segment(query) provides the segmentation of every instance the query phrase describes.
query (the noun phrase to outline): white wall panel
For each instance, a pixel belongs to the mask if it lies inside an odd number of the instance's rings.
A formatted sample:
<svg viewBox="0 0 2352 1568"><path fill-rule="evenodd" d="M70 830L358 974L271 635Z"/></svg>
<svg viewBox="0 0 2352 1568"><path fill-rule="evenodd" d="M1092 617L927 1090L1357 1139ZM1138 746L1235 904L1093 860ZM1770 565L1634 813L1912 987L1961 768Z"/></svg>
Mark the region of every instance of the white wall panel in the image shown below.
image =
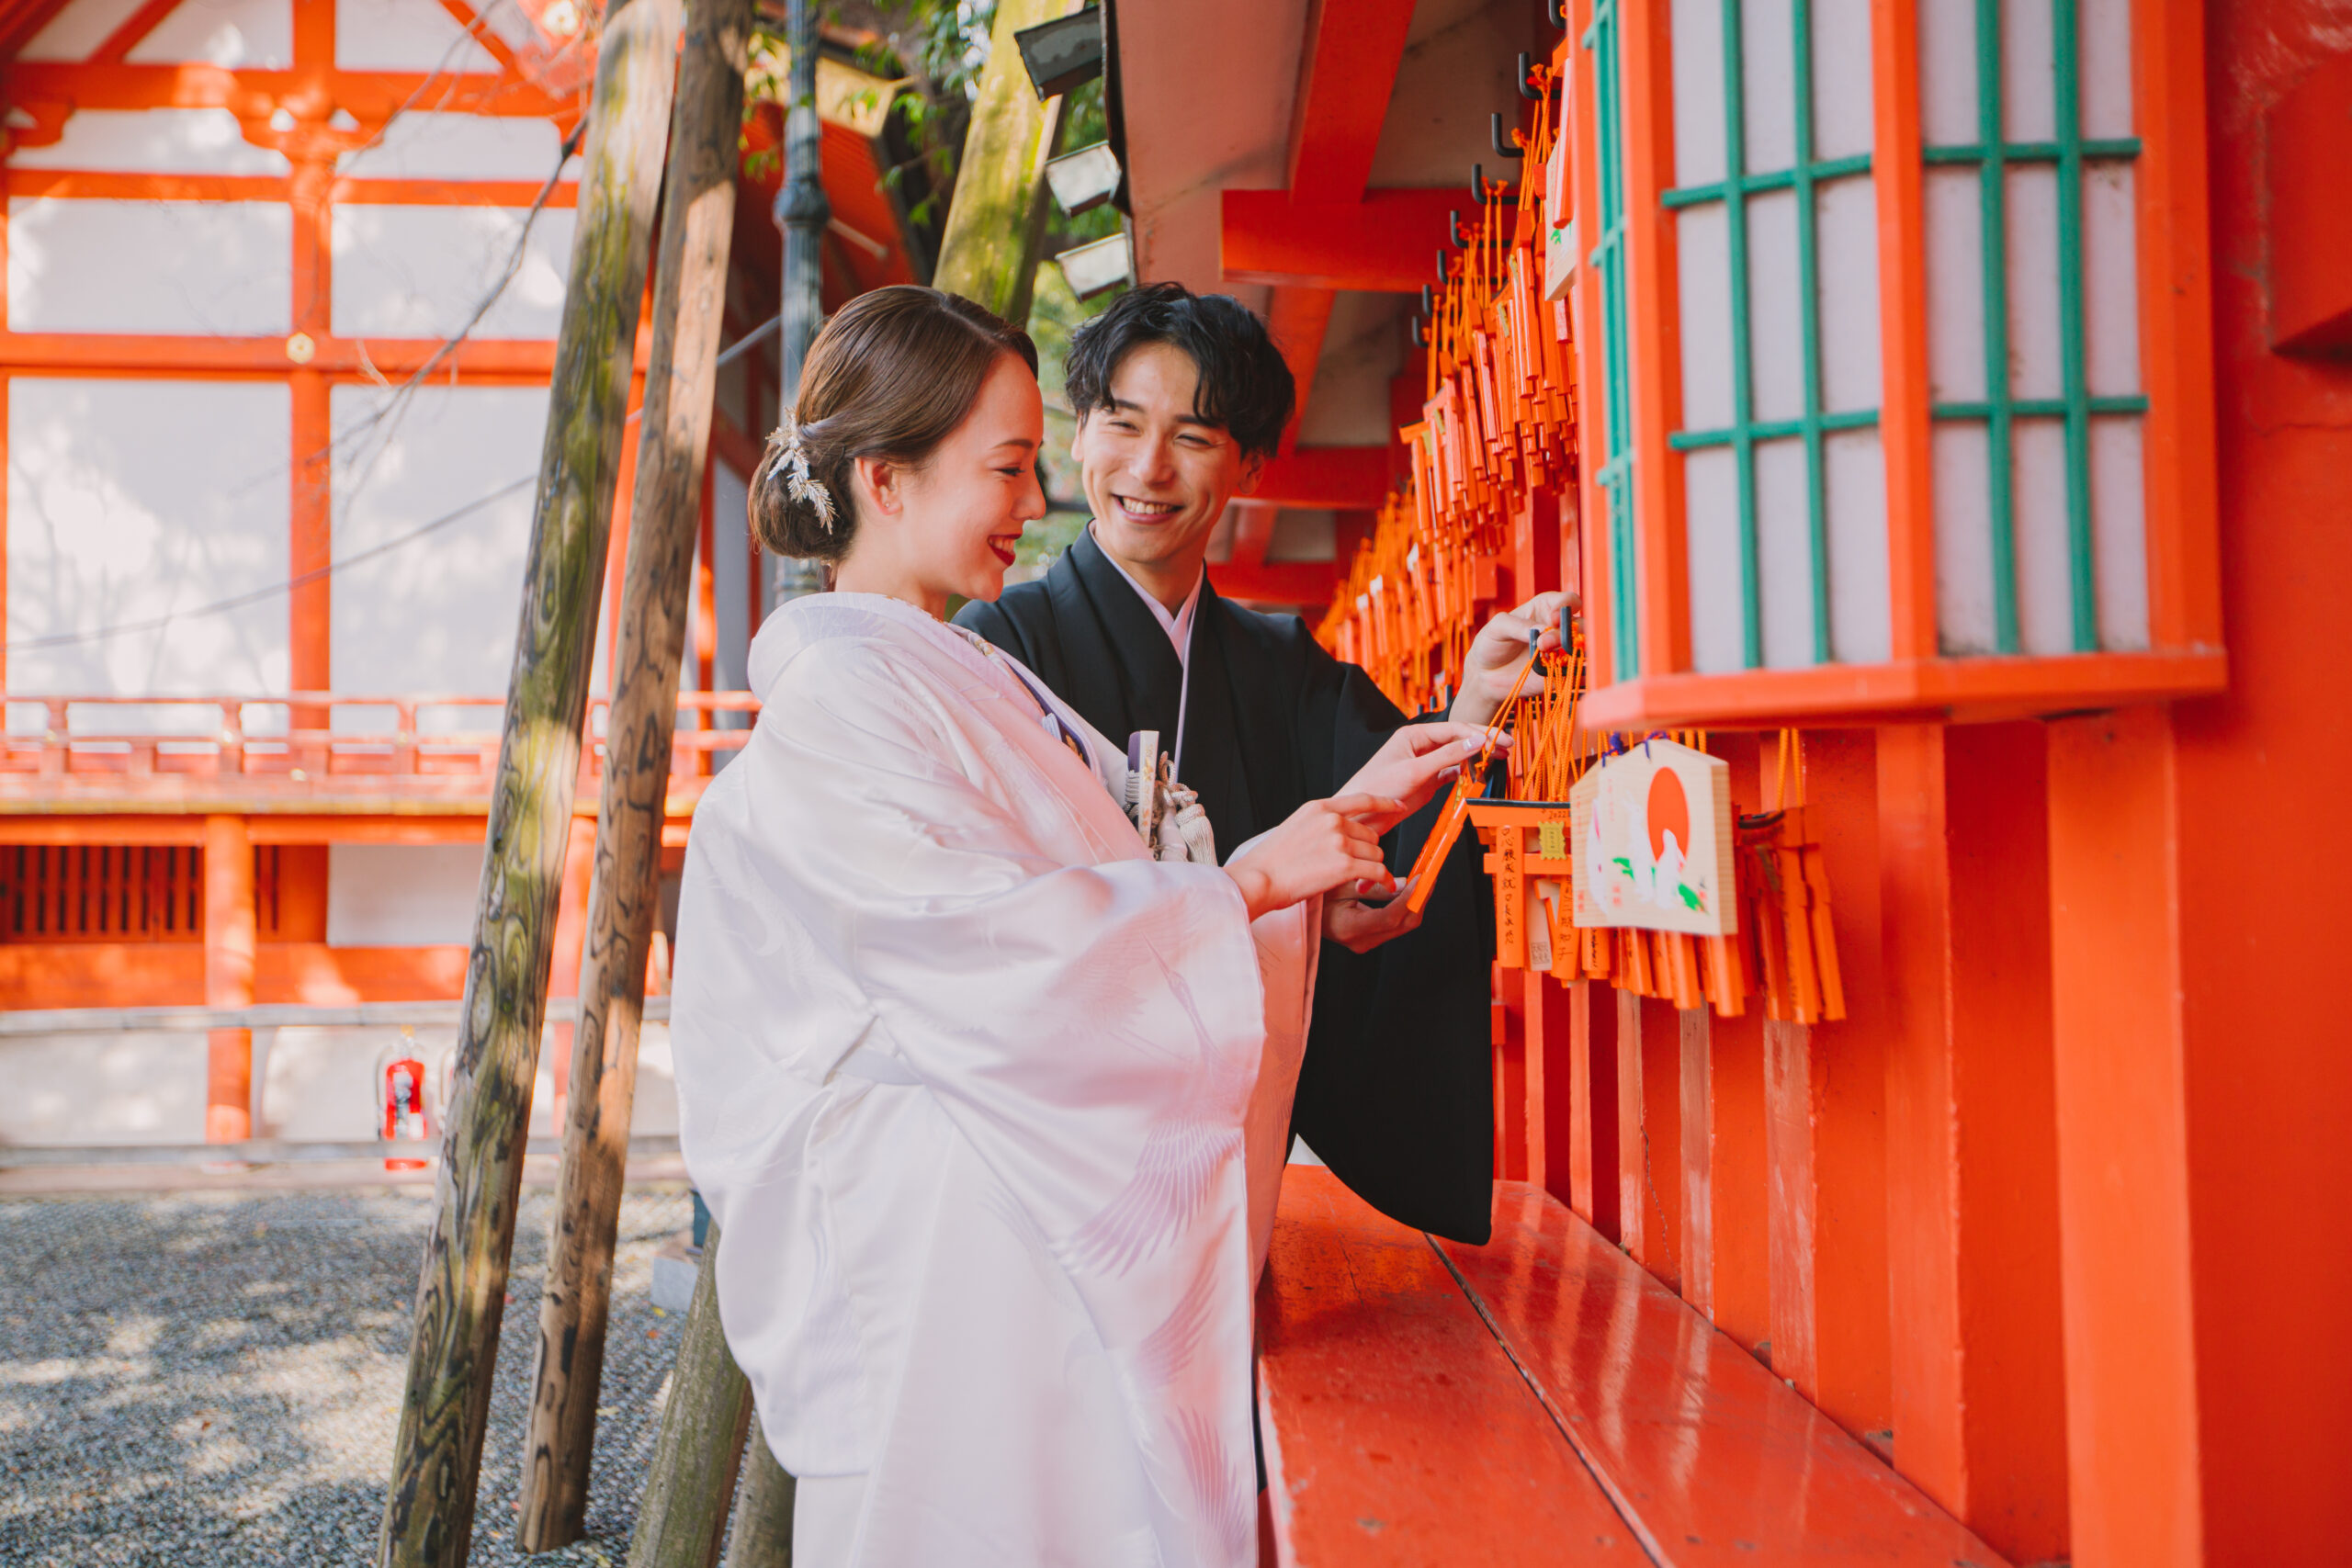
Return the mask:
<svg viewBox="0 0 2352 1568"><path fill-rule="evenodd" d="M1795 162L1794 30L1791 0L1744 0L1740 7L1744 123L1747 173L1762 173L1792 168Z"/></svg>
<svg viewBox="0 0 2352 1568"><path fill-rule="evenodd" d="M2094 396L2126 395L2141 391L2134 171L2128 163L2101 162L2086 164L2083 183L2086 363L2088 391Z"/></svg>
<svg viewBox="0 0 2352 1568"><path fill-rule="evenodd" d="M1828 434L1824 444L1830 648L1833 660L1849 663L1875 663L1892 658L1891 611L1885 479L1880 433L1873 428Z"/></svg>
<svg viewBox="0 0 2352 1568"><path fill-rule="evenodd" d="M1299 442L1308 445L1385 445L1394 439L1389 396L1390 383L1401 368L1406 340L1406 297L1374 292L1340 291L1335 298L1311 391L1301 415Z"/></svg>
<svg viewBox="0 0 2352 1568"><path fill-rule="evenodd" d="M356 71L496 72L499 65L488 51L466 36L460 25L434 0L335 0L335 58L338 68Z"/></svg>
<svg viewBox="0 0 2352 1568"><path fill-rule="evenodd" d="M2054 164L2013 165L2006 174L2007 212L2007 300L2008 312L2010 390L2018 399L2056 399L2063 394L2058 182Z"/></svg>
<svg viewBox="0 0 2352 1568"><path fill-rule="evenodd" d="M187 694L286 691L290 674L287 599L273 593L229 613L189 616L156 629L51 648L24 647L46 637L151 621L282 583L288 575L289 395L283 384L114 379L53 379L17 376L9 388L7 484L9 689L22 694Z"/></svg>
<svg viewBox="0 0 2352 1568"><path fill-rule="evenodd" d="M1999 0L2000 17L2001 118L2004 137L2015 141L2050 141L2056 136L2055 85L2052 0Z"/></svg>
<svg viewBox="0 0 2352 1568"><path fill-rule="evenodd" d="M2092 419L2089 434L2092 525L2099 647L2111 651L2144 651L2150 645L2147 559L2145 539L2145 479L2143 422L2138 416L2109 416Z"/></svg>
<svg viewBox="0 0 2352 1568"><path fill-rule="evenodd" d="M1746 615L1737 500L1737 457L1731 446L1724 446L1695 450L1684 457L1691 667L1702 673L1735 671L1745 667Z"/></svg>
<svg viewBox="0 0 2352 1568"><path fill-rule="evenodd" d="M47 23L18 51L16 58L28 62L78 62L85 59L140 8L144 0L74 0Z"/></svg>
<svg viewBox="0 0 2352 1568"><path fill-rule="evenodd" d="M1748 313L1753 417L1759 422L1796 419L1804 413L1804 347L1798 246L1798 209L1794 191L1781 190L1762 194L1747 202Z"/></svg>
<svg viewBox="0 0 2352 1568"><path fill-rule="evenodd" d="M1723 0L1671 0L1670 14L1673 89L1673 185L1685 187L1716 183L1724 178L1726 152Z"/></svg>
<svg viewBox="0 0 2352 1568"><path fill-rule="evenodd" d="M1918 73L1923 138L1928 146L1970 144L1979 140L1976 68L1975 0L1917 0L1919 68Z"/></svg>
<svg viewBox="0 0 2352 1568"><path fill-rule="evenodd" d="M239 120L229 109L217 107L133 110L83 109L67 117L57 143L20 148L11 152L7 161L12 168L284 176L290 173L291 164L280 152L247 141Z"/></svg>
<svg viewBox="0 0 2352 1568"><path fill-rule="evenodd" d="M345 335L444 338L457 332L500 277L523 232L524 210L505 209L337 205L333 214L333 305L335 331ZM573 229L573 210L551 209L540 211L528 231L523 265L473 333L481 338L550 338L560 323Z"/></svg>
<svg viewBox="0 0 2352 1568"><path fill-rule="evenodd" d="M541 118L410 110L390 123L376 144L338 159L338 173L354 178L483 179L544 181L554 169L563 141L553 121Z"/></svg>
<svg viewBox="0 0 2352 1568"><path fill-rule="evenodd" d="M129 54L128 61L137 64L204 63L229 69L281 70L292 64L292 0L182 0Z"/></svg>
<svg viewBox="0 0 2352 1568"><path fill-rule="evenodd" d="M2065 491L2066 469L2063 423L2052 418L2019 419L2013 427L2013 534L2016 572L2016 598L2020 649L2030 654L2059 654L2074 651L2068 519Z"/></svg>
<svg viewBox="0 0 2352 1568"><path fill-rule="evenodd" d="M534 491L526 485L389 552L342 569L334 578L332 660L334 689L353 695L435 694L495 695L505 692L510 673ZM546 389L434 386L417 389L396 417L377 418L389 395L370 387L337 386L332 392L332 415L338 450L333 549L339 559L392 542L537 472L548 403ZM422 727L447 731L495 727L483 714L449 711L421 719Z"/></svg>
<svg viewBox="0 0 2352 1568"><path fill-rule="evenodd" d="M1758 582L1763 663L1770 668L1800 668L1815 664L1814 545L1808 491L1808 464L1803 443L1793 437L1759 443L1755 449Z"/></svg>
<svg viewBox="0 0 2352 1568"><path fill-rule="evenodd" d="M2131 0L2076 0L2079 18L2079 99L2083 135L2096 139L2121 138L2133 134L2131 47Z"/></svg>
<svg viewBox="0 0 2352 1568"><path fill-rule="evenodd" d="M470 940L484 853L481 844L393 845L334 844L330 846L326 932L329 946L408 946L464 943Z"/></svg>
<svg viewBox="0 0 2352 1568"><path fill-rule="evenodd" d="M9 201L8 323L15 331L277 335L289 331L291 209L283 203L140 201L14 197Z"/></svg>
<svg viewBox="0 0 2352 1568"><path fill-rule="evenodd" d="M1816 225L1817 309L1821 337L1822 400L1826 412L1855 412L1878 408L1883 394L1880 345L1881 324L1877 269L1877 223L1874 186L1866 176L1833 180L1818 186Z"/></svg>
<svg viewBox="0 0 2352 1568"><path fill-rule="evenodd" d="M1726 206L1710 202L1673 213L1679 272L1678 281L1683 409L1680 427L1699 432L1730 426L1735 417L1734 330Z"/></svg>
<svg viewBox="0 0 2352 1568"><path fill-rule="evenodd" d="M1812 0L1811 29L1814 62L1813 97L1814 156L1824 161L1869 152L1872 147L1872 96L1871 0Z"/></svg>
<svg viewBox="0 0 2352 1568"><path fill-rule="evenodd" d="M1931 401L1938 402L1980 401L1987 396L1982 252L1984 231L1978 175L1973 169L1929 168L1924 181L1925 268Z"/></svg>
<svg viewBox="0 0 2352 1568"><path fill-rule="evenodd" d="M1947 655L1985 655L1996 650L1996 636L1989 502L1989 446L1986 426L1978 422L1937 422L1931 432L1939 638L1939 651Z"/></svg>

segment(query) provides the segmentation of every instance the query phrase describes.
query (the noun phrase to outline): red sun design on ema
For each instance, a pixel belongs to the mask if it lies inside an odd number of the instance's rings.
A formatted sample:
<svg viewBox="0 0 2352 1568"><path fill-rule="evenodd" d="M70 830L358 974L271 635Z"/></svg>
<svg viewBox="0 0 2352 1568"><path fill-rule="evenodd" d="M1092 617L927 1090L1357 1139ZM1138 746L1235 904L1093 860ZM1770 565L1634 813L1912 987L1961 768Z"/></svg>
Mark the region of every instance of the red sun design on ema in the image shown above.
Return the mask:
<svg viewBox="0 0 2352 1568"><path fill-rule="evenodd" d="M1646 813L1649 843L1654 861L1664 854L1666 832L1671 831L1681 852L1688 855L1690 844L1690 813L1686 794L1676 773L1669 768L1661 768L1654 774L1647 799Z"/></svg>

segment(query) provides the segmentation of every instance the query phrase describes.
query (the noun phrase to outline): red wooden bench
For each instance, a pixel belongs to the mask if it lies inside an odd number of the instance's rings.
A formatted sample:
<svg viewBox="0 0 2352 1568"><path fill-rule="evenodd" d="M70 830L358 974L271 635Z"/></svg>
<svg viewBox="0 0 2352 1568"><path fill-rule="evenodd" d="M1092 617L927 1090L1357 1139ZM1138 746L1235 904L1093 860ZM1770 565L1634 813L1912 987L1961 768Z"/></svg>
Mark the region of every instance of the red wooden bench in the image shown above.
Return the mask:
<svg viewBox="0 0 2352 1568"><path fill-rule="evenodd" d="M1379 1216L1317 1167L1288 1171L1260 1304L1260 1395L1278 1562L1285 1568L1591 1563L1692 1565L1804 1562L2006 1568L1997 1555L1556 1201L1524 1183L1498 1183L1493 1243L1481 1248L1440 1242Z"/></svg>

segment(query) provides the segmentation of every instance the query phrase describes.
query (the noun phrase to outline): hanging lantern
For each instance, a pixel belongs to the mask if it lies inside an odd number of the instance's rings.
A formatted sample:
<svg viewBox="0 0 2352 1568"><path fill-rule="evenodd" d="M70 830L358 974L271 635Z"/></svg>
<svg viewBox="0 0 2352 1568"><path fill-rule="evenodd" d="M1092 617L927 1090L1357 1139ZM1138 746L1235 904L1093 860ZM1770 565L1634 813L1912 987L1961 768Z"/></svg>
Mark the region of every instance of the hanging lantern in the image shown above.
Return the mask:
<svg viewBox="0 0 2352 1568"><path fill-rule="evenodd" d="M1576 248L1571 279L1584 401L1586 574L1597 671L1586 722L1614 728L2035 713L2212 691L2222 685L2202 164L2201 11L2193 0L1582 0L1569 33L1572 211L1552 220Z"/></svg>

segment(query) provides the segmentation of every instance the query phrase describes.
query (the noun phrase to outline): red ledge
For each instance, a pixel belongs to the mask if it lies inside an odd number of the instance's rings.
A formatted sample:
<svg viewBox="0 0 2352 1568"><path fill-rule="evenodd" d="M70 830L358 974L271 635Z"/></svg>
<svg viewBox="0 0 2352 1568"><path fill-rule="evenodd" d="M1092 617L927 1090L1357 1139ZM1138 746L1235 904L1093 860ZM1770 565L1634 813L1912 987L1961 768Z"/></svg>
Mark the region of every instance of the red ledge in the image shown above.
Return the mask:
<svg viewBox="0 0 2352 1568"><path fill-rule="evenodd" d="M1637 678L1594 690L1581 703L1578 725L1589 731L1629 731L1684 728L1747 729L1903 722L1970 722L2038 716L2218 694L2227 688L2227 656L2217 649L2177 652L1940 659L1864 666L1838 665L1711 674L1684 673Z"/></svg>

